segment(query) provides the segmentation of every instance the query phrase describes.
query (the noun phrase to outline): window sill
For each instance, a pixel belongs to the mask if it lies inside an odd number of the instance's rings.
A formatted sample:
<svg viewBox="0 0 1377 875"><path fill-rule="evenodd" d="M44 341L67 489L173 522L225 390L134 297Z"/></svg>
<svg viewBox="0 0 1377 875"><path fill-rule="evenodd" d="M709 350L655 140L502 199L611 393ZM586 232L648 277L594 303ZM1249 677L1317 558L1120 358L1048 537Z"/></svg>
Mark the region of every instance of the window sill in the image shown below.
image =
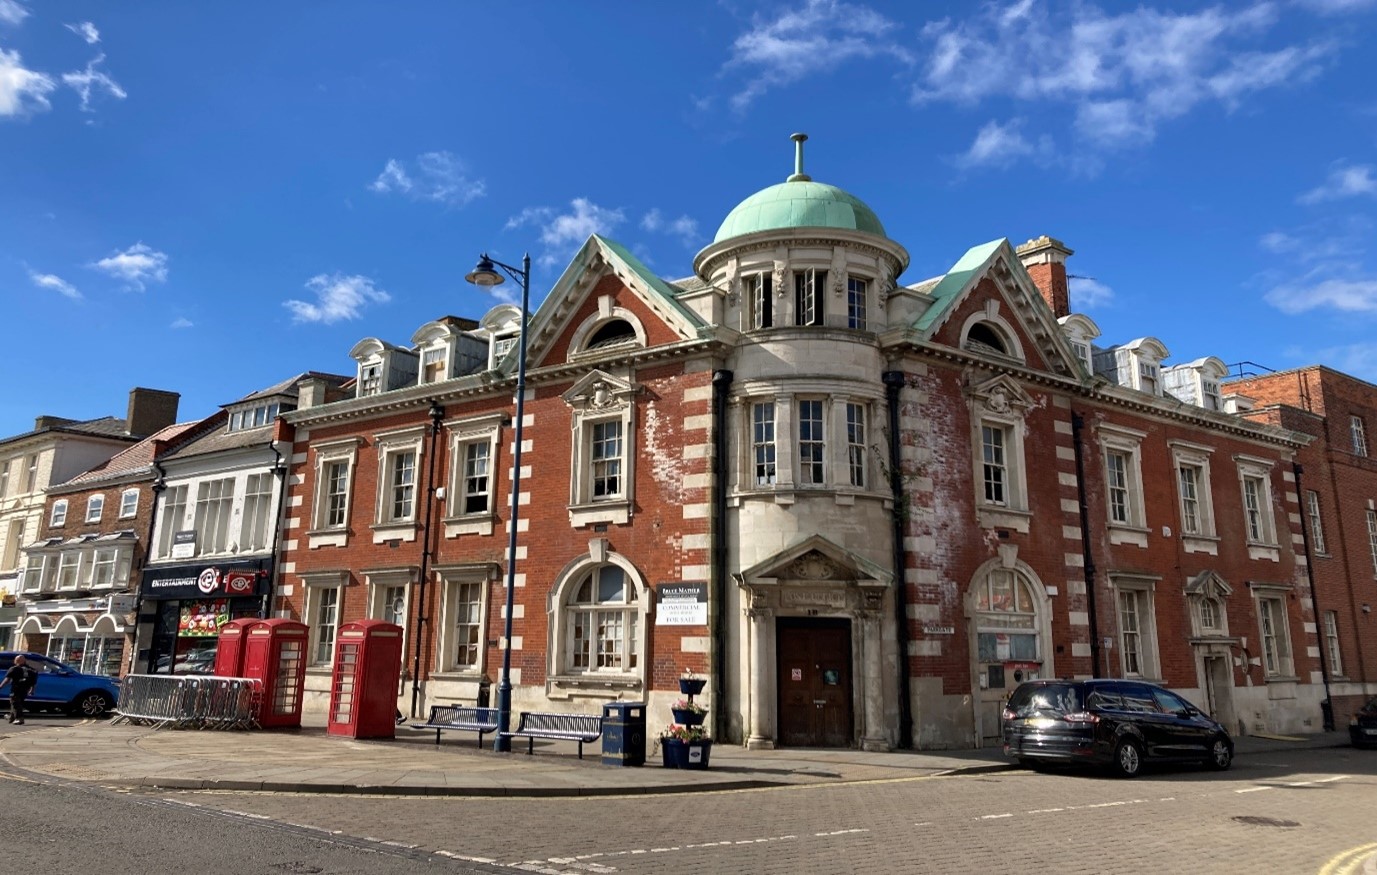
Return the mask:
<svg viewBox="0 0 1377 875"><path fill-rule="evenodd" d="M1265 560L1273 562L1280 562L1280 546L1250 542L1247 547L1249 560Z"/></svg>
<svg viewBox="0 0 1377 875"><path fill-rule="evenodd" d="M1218 556L1218 546L1221 539L1213 535L1201 535L1197 534L1189 535L1182 534L1181 541L1184 551L1188 553L1200 553Z"/></svg>
<svg viewBox="0 0 1377 875"><path fill-rule="evenodd" d="M373 544L382 544L392 540L411 542L416 540L418 527L415 522L408 521L393 523L378 523L370 526L373 534Z"/></svg>
<svg viewBox="0 0 1377 875"><path fill-rule="evenodd" d="M983 528L1002 528L1011 529L1026 535L1030 530L1030 526L1032 515L1030 511L1013 508L982 505L977 507L978 524Z"/></svg>
<svg viewBox="0 0 1377 875"><path fill-rule="evenodd" d="M547 695L562 694L564 698L580 695L598 696L605 695L606 690L615 690L621 692L641 692L644 688L644 681L637 675L600 675L590 674L588 675L557 675L550 678L547 684Z"/></svg>
<svg viewBox="0 0 1377 875"><path fill-rule="evenodd" d="M1140 527L1113 523L1109 523L1108 527L1109 533L1109 540L1112 545L1132 545L1144 548L1148 547L1148 529Z"/></svg>
<svg viewBox="0 0 1377 875"><path fill-rule="evenodd" d="M568 505L570 524L576 528L598 523L623 524L629 522L631 511L631 501L625 498L593 503Z"/></svg>
<svg viewBox="0 0 1377 875"><path fill-rule="evenodd" d="M451 538L466 534L491 535L495 529L496 515L492 511L444 518L444 537Z"/></svg>
<svg viewBox="0 0 1377 875"><path fill-rule="evenodd" d="M326 546L342 547L347 546L350 534L350 530L346 528L313 530L305 532L309 549L315 549Z"/></svg>

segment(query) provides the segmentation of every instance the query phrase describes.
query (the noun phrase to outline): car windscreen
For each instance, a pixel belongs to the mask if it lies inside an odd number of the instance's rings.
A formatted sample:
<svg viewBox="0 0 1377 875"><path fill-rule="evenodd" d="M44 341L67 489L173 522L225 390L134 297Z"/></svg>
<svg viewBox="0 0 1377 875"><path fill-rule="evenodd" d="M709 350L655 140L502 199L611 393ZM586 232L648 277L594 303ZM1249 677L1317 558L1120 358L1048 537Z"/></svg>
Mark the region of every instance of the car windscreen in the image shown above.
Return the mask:
<svg viewBox="0 0 1377 875"><path fill-rule="evenodd" d="M1018 718L1038 715L1075 713L1083 710L1082 689L1078 684L1047 684L1043 685L1027 685L1016 690L1006 707Z"/></svg>

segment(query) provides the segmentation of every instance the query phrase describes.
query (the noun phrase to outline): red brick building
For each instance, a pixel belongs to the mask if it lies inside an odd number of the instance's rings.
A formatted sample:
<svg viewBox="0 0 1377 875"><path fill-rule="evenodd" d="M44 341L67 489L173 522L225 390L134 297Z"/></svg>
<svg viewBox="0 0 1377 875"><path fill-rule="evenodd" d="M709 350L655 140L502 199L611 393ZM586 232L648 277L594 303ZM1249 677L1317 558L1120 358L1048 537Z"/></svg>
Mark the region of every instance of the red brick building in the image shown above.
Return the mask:
<svg viewBox="0 0 1377 875"><path fill-rule="evenodd" d="M681 670L707 673L715 736L752 746L794 745L955 747L995 743L1001 703L1022 678L1097 675L1160 681L1207 707L1238 732L1318 728L1323 689L1293 463L1311 438L1288 424L1250 420L1219 389L1225 366L1212 356L1166 367L1167 346L1153 337L1100 346L1094 321L1068 311L1064 245L1045 236L1014 249L1005 239L972 248L943 276L901 286L909 255L861 200L803 174L800 142L795 174L737 204L684 280L663 281L615 242L591 237L530 319L512 639L514 710L595 711L607 699L647 700L653 721L667 717ZM338 624L370 615L404 626L407 658L398 690L402 707L483 699L501 664L519 309L503 304L478 321L448 317L421 326L407 347L370 337L355 346L355 398L302 406L285 417L295 433L276 609L310 625L316 703L324 697ZM665 603L665 594L702 594L703 609Z"/></svg>

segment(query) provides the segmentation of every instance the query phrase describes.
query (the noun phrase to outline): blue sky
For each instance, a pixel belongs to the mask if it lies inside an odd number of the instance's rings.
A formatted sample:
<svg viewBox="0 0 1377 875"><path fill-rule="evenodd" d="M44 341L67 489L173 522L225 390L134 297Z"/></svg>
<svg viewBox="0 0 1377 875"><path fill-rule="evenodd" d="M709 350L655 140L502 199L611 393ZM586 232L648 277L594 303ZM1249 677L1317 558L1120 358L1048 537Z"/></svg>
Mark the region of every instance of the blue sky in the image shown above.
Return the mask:
<svg viewBox="0 0 1377 875"><path fill-rule="evenodd" d="M1055 235L1072 247L1073 306L1101 325L1104 343L1158 336L1178 363L1209 355L1281 369L1319 361L1377 382L1377 126L1377 0L1128 4L1027 0L987 4L844 2L599 3L99 2L0 0L0 294L13 367L0 398L0 436L27 431L38 413L84 418L123 414L129 388L140 385L182 392L181 419L191 419L302 370L353 373L348 349L368 335L404 345L419 325L444 314L478 317L496 302L462 280L482 250L514 264L528 249L536 263L532 300L540 300L587 233L600 232L626 244L665 278L682 277L735 203L792 172L792 131L808 132L806 171L867 201L913 258L904 284L945 272L969 247L994 239Z"/></svg>

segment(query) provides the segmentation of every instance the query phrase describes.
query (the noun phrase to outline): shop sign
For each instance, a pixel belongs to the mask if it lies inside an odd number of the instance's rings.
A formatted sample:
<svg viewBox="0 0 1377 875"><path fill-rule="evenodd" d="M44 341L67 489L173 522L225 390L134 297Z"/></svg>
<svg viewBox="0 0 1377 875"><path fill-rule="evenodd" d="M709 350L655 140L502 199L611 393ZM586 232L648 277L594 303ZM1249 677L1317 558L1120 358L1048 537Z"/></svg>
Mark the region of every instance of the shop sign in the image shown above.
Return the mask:
<svg viewBox="0 0 1377 875"><path fill-rule="evenodd" d="M144 571L140 591L143 598L158 599L204 599L210 597L245 597L266 594L270 585L270 575L265 572L263 559L215 565L181 565L148 568Z"/></svg>
<svg viewBox="0 0 1377 875"><path fill-rule="evenodd" d="M196 534L195 530L174 531L170 557L176 559L183 559L195 557L196 552Z"/></svg>
<svg viewBox="0 0 1377 875"><path fill-rule="evenodd" d="M947 625L925 625L921 628L924 634L933 635L950 635L954 634L954 627Z"/></svg>
<svg viewBox="0 0 1377 875"><path fill-rule="evenodd" d="M697 625L702 626L707 624L707 582L667 582L659 584L657 588L658 602L656 617L656 625Z"/></svg>

